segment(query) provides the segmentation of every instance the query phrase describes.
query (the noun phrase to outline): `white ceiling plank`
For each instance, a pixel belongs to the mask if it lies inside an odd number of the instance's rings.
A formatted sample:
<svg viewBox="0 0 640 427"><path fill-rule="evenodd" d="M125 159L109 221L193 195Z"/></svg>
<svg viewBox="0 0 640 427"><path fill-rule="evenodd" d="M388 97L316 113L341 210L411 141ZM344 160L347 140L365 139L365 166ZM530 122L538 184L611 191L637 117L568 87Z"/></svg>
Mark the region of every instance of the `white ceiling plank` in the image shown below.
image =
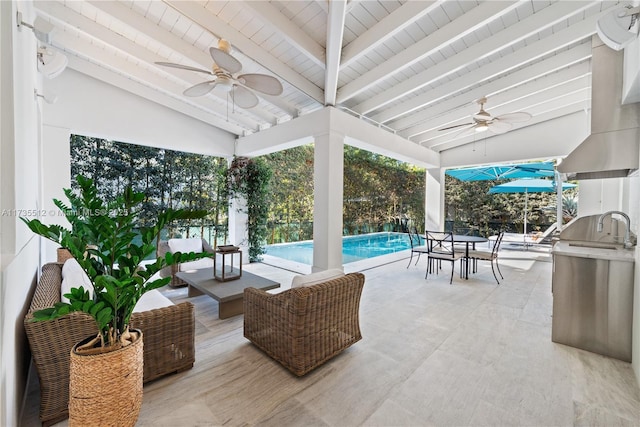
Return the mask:
<svg viewBox="0 0 640 427"><path fill-rule="evenodd" d="M341 68L348 67L355 61L384 42L391 37L400 32L430 12L433 8L437 7L441 4L441 0L436 1L409 1L367 30L357 38L344 47L342 57Z"/></svg>
<svg viewBox="0 0 640 427"><path fill-rule="evenodd" d="M253 59L260 64L288 83L318 102L323 104L324 100L323 91L303 76L293 70L288 66L275 58L263 49L252 40L246 37L238 31L197 3L184 1L166 0L169 5L179 11L202 27L206 29L217 37L225 38L230 41L242 52L248 57Z"/></svg>
<svg viewBox="0 0 640 427"><path fill-rule="evenodd" d="M325 80L325 98L324 100L325 106L333 106L336 102L338 79L340 64L340 60L347 4L346 0L334 0L329 3L329 13L327 19L326 61Z"/></svg>
<svg viewBox="0 0 640 427"><path fill-rule="evenodd" d="M316 0L316 2L323 11L328 14L328 8L329 10L328 4L329 0Z"/></svg>
<svg viewBox="0 0 640 427"><path fill-rule="evenodd" d="M325 52L324 48L286 17L275 7L269 3L264 1L249 1L241 3L253 11L261 19L264 24L269 26L275 31L279 33L286 41L308 57L317 65L324 68L325 66Z"/></svg>
<svg viewBox="0 0 640 427"><path fill-rule="evenodd" d="M524 110L532 114L531 108L555 98L560 94L566 94L587 89L591 87L589 64L585 62L580 66L547 76L489 97L484 109L493 116ZM448 134L455 135L462 129L454 129L446 131L439 131L439 128L472 122L471 116L479 110L479 105L470 105L450 112L430 121L424 123L425 132L412 135L410 139L423 141L431 137L440 138ZM401 131L400 136L407 137Z"/></svg>
<svg viewBox="0 0 640 427"><path fill-rule="evenodd" d="M371 116L373 120L384 123L394 120L393 127L399 129L404 129L413 124L423 120L425 116L410 117L397 120L398 118L409 114L419 109L436 103L445 98L469 88L508 71L509 67L517 68L549 53L550 49L561 48L574 42L574 35L566 34L566 38L561 36L543 40L522 50L506 56L497 61L488 64L445 84L440 85L435 89L421 96L413 98L387 109L378 114ZM549 71L581 61L591 56L591 47L589 43L584 43L553 57L537 63L533 63L524 69L507 75L498 81L490 82L482 86L486 92L492 92L501 85L510 85L523 79L528 80ZM468 99L474 99L474 94L467 93ZM477 99L488 93L477 95ZM584 37L589 36L586 32Z"/></svg>
<svg viewBox="0 0 640 427"><path fill-rule="evenodd" d="M486 2L468 12L452 22L390 58L373 69L368 71L357 79L341 87L338 94L338 102L343 102L359 94L379 82L444 48L452 43L513 9L518 5L518 1L501 1L499 2Z"/></svg>
<svg viewBox="0 0 640 427"><path fill-rule="evenodd" d="M111 31L103 26L97 25L89 19L65 7L59 3L46 2L39 4L40 10L86 33L91 32L92 36L101 41L129 55L147 63L153 65L155 61L160 61L164 59L149 51L140 45ZM201 76L194 73L184 72L172 69L165 69L164 71L192 85L206 81ZM260 108L256 107L249 113L261 118L264 121L273 124L277 123L277 119L272 113ZM222 102L227 102L226 94L223 95L213 90L212 95L220 98ZM253 123L252 127L257 129L258 123ZM181 94L184 89L183 87L179 92Z"/></svg>
<svg viewBox="0 0 640 427"><path fill-rule="evenodd" d="M461 52L456 55L445 60L384 92L374 96L353 109L362 114L372 111L424 87L469 65L478 60L501 50L532 34L552 25L556 22L582 10L596 2L558 2L529 17L522 21L518 25L500 32ZM595 32L595 25L592 30Z"/></svg>

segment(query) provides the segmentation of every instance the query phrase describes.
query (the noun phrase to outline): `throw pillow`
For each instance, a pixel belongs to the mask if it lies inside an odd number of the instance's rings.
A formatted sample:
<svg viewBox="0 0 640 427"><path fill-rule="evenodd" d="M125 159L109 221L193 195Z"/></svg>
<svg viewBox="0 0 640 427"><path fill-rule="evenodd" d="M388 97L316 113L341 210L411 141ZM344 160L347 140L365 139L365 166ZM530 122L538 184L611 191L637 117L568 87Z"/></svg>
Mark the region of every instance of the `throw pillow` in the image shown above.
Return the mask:
<svg viewBox="0 0 640 427"><path fill-rule="evenodd" d="M337 278L341 277L345 275L342 270L338 269L330 269L314 273L306 275L298 275L293 277L291 286L292 288L310 286L328 281Z"/></svg>
<svg viewBox="0 0 640 427"><path fill-rule="evenodd" d="M143 312L155 309L172 306L174 304L158 290L154 289L142 295L136 304L134 308L133 312Z"/></svg>
<svg viewBox="0 0 640 427"><path fill-rule="evenodd" d="M191 238L169 239L168 242L169 247L172 253L180 252L183 253L188 253L193 252L198 253L203 252L202 239L198 237L199 238Z"/></svg>
<svg viewBox="0 0 640 427"><path fill-rule="evenodd" d="M76 259L72 258L64 263L62 270L62 278L63 278L60 289L62 302L69 303L69 299L63 296L70 292L72 288L78 288L82 286L87 292L88 290L91 299L93 296L93 287L89 278L79 264Z"/></svg>

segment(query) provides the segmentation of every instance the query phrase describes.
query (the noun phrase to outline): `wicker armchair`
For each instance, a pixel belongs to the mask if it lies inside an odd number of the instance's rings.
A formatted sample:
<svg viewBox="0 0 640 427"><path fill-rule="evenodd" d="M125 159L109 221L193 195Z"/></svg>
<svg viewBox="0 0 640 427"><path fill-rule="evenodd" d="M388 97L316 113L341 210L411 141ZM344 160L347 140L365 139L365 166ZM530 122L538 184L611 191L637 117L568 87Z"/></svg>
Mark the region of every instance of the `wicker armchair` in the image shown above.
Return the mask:
<svg viewBox="0 0 640 427"><path fill-rule="evenodd" d="M76 312L48 321L32 322L33 312L51 306L60 301L60 289L62 278L62 264L50 263L43 266L42 274L35 291L28 314L25 318L24 324L40 383L40 420L45 427L68 418L69 376L70 351L73 345L86 337L97 334L98 330L94 320L85 313ZM144 338L144 383L165 375L190 369L195 362L195 317L194 306L188 301L177 305L131 314L131 326L142 330Z"/></svg>
<svg viewBox="0 0 640 427"><path fill-rule="evenodd" d="M359 325L359 305L365 278L362 273L351 273L341 277L310 286L293 288L278 294L272 294L253 288L247 288L244 292L244 336L270 356L279 362L297 376L301 376L329 360L362 338Z"/></svg>
<svg viewBox="0 0 640 427"><path fill-rule="evenodd" d="M173 264L172 266L164 268L160 273L162 277L167 277L171 274L171 278L170 287L182 287L187 286L187 283L176 277L176 273L180 272L180 264ZM164 240L160 240L158 244L157 251L157 257L163 257L167 252L171 252L168 241ZM203 251L209 253L213 256L214 254L214 250L205 239L202 239L202 243ZM210 267L213 268L213 262Z"/></svg>

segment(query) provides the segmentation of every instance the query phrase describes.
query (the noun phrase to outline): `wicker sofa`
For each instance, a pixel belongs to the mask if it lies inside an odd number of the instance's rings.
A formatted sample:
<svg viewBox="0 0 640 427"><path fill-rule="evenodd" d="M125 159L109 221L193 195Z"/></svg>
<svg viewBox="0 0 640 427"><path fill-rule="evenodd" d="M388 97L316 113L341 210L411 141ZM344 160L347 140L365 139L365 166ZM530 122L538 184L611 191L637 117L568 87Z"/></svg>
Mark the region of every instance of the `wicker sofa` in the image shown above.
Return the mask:
<svg viewBox="0 0 640 427"><path fill-rule="evenodd" d="M47 426L68 418L69 376L70 350L75 343L89 336L97 334L98 330L94 320L85 313L75 312L52 320L36 322L31 321L34 311L52 306L61 300L62 263L48 263L43 266L42 275L38 283L24 324L40 383L40 419L43 425ZM195 362L195 313L193 304L186 302L147 311L132 313L130 325L143 331L144 347L144 383L165 375L190 369Z"/></svg>
<svg viewBox="0 0 640 427"><path fill-rule="evenodd" d="M209 267L213 268L213 260L209 258L204 258L202 259L182 264L175 264L162 270L160 275L163 277L171 276L170 287L182 287L187 286L187 283L176 277L176 273L185 269L194 268L202 268ZM172 240L188 240L186 239L170 239L169 241L165 240L160 240L157 249L157 257L164 257L167 252L171 252L170 244ZM214 254L214 250L205 239L201 239L201 251L209 253L213 256Z"/></svg>
<svg viewBox="0 0 640 427"><path fill-rule="evenodd" d="M359 306L365 278L362 273L352 273L310 286L292 288L277 294L272 294L253 288L247 288L244 292L244 336L254 344L297 376L302 376L335 356L362 338L359 323Z"/></svg>

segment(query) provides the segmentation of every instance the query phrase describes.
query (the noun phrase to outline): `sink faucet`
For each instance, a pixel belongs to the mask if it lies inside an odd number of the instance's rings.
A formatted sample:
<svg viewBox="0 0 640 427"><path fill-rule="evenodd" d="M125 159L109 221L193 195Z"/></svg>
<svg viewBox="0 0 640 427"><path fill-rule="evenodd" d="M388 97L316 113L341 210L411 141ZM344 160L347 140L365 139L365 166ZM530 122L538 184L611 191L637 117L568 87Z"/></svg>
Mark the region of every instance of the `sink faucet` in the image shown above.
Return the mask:
<svg viewBox="0 0 640 427"><path fill-rule="evenodd" d="M633 243L631 242L630 235L630 219L628 215L623 212L619 211L609 211L600 215L598 219L597 226L597 231L602 233L603 229L603 221L605 216L610 215L617 214L621 216L625 219L625 225L626 229L623 244L625 248L629 248L633 247Z"/></svg>

